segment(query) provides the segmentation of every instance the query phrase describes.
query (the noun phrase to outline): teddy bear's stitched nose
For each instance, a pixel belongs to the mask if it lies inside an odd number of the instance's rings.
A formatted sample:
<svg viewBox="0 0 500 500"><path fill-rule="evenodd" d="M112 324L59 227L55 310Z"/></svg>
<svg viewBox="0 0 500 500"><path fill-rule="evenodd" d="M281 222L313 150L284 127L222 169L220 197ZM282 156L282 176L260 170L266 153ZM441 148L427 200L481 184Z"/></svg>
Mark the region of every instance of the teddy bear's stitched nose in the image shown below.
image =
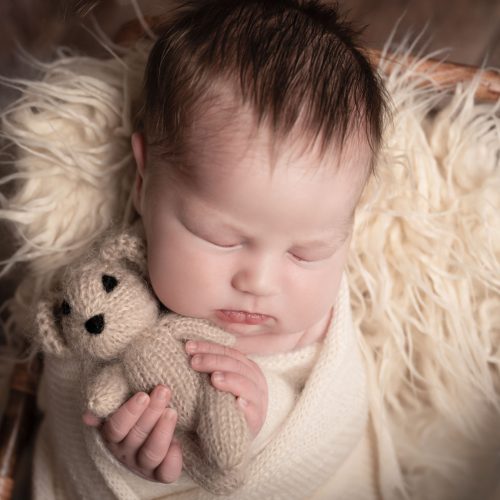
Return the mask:
<svg viewBox="0 0 500 500"><path fill-rule="evenodd" d="M105 323L104 320L104 316L103 314L99 314L92 317L85 322L85 327L88 332L92 334L99 334L103 331Z"/></svg>

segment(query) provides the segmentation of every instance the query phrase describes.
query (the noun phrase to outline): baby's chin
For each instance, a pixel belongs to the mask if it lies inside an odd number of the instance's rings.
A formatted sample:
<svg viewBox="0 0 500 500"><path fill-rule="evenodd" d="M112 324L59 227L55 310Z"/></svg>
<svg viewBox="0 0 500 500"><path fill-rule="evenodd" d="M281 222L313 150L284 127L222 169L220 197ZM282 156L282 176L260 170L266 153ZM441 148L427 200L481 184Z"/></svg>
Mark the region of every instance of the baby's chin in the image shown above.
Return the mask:
<svg viewBox="0 0 500 500"><path fill-rule="evenodd" d="M255 325L231 323L226 323L211 319L210 319L215 325L238 338L249 337L255 338L260 336L264 339L272 339L277 340L278 337L289 337L301 334L298 332L291 332L285 331L276 324L270 325Z"/></svg>

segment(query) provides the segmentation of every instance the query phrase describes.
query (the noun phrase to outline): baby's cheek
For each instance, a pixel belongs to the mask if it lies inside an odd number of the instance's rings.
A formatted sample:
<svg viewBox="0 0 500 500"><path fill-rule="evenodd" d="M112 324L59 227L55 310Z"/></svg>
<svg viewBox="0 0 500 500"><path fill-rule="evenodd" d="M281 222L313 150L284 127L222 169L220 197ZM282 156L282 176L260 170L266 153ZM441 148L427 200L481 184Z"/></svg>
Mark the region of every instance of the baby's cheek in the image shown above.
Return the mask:
<svg viewBox="0 0 500 500"><path fill-rule="evenodd" d="M179 314L197 317L204 317L209 306L208 299L216 296L215 290L216 286L216 274L203 256L188 248L178 249L172 246L159 251L152 249L149 258L149 268L151 283L156 294L162 303L171 310Z"/></svg>
<svg viewBox="0 0 500 500"><path fill-rule="evenodd" d="M332 305L333 301L327 301L325 295L319 294L317 290L316 290L303 294L301 298L297 298L296 303L288 309L292 312L289 319L292 323L290 326L292 331L297 331L307 329L322 319Z"/></svg>
<svg viewBox="0 0 500 500"><path fill-rule="evenodd" d="M186 295L187 289L189 282L189 278L182 267L175 266L173 261L170 259L168 254L154 254L153 252L148 264L151 283L154 291L157 296L164 305L175 312L182 313L179 309L182 304L182 300Z"/></svg>
<svg viewBox="0 0 500 500"><path fill-rule="evenodd" d="M293 303L289 308L294 311L296 322L301 324L302 327L306 328L317 322L326 315L334 303L340 286L341 273L333 272L332 268L324 271L308 278L303 280L299 289L296 289L292 299Z"/></svg>

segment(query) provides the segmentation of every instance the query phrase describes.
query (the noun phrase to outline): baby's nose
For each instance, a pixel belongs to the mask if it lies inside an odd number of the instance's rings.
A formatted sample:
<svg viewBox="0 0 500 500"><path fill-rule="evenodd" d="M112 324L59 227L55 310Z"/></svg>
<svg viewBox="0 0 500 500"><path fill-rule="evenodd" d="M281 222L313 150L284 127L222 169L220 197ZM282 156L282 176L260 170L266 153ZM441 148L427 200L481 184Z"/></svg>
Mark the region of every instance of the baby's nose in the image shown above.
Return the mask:
<svg viewBox="0 0 500 500"><path fill-rule="evenodd" d="M270 259L261 258L263 259L254 259L246 263L238 269L234 274L231 281L232 286L239 291L257 296L269 296L277 294L279 289L277 272L276 267L276 263Z"/></svg>
<svg viewBox="0 0 500 500"><path fill-rule="evenodd" d="M86 321L84 326L89 333L94 334L98 334L102 333L103 330L105 325L104 316L103 314L99 314L92 317Z"/></svg>

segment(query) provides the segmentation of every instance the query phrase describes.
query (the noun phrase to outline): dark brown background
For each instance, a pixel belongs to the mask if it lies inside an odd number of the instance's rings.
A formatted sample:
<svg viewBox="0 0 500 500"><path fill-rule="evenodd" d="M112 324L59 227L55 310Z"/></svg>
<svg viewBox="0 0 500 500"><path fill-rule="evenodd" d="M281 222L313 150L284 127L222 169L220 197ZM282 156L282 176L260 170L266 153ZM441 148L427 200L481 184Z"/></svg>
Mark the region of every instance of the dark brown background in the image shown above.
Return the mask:
<svg viewBox="0 0 500 500"><path fill-rule="evenodd" d="M396 24L400 20L396 40L411 32L414 36L426 28L421 41L428 44L426 50L449 49L448 60L474 65L480 65L486 62L489 66L500 67L500 0L342 0L338 3L359 25L368 25L364 39L369 46L381 48ZM98 54L99 48L95 41L81 26L90 26L93 15L105 32L112 36L123 22L134 17L133 9L127 0L104 0L100 2L89 0L0 0L0 74L14 76L29 76L31 71L16 58L16 44L20 43L30 52L39 57L47 57L54 45L63 43L77 47L89 53ZM11 239L7 235L4 225L0 223L0 260L11 253L12 247ZM168 0L138 0L144 12L153 14L160 11ZM16 276L0 281L0 305L10 293ZM0 109L14 97L13 93L0 87Z"/></svg>

